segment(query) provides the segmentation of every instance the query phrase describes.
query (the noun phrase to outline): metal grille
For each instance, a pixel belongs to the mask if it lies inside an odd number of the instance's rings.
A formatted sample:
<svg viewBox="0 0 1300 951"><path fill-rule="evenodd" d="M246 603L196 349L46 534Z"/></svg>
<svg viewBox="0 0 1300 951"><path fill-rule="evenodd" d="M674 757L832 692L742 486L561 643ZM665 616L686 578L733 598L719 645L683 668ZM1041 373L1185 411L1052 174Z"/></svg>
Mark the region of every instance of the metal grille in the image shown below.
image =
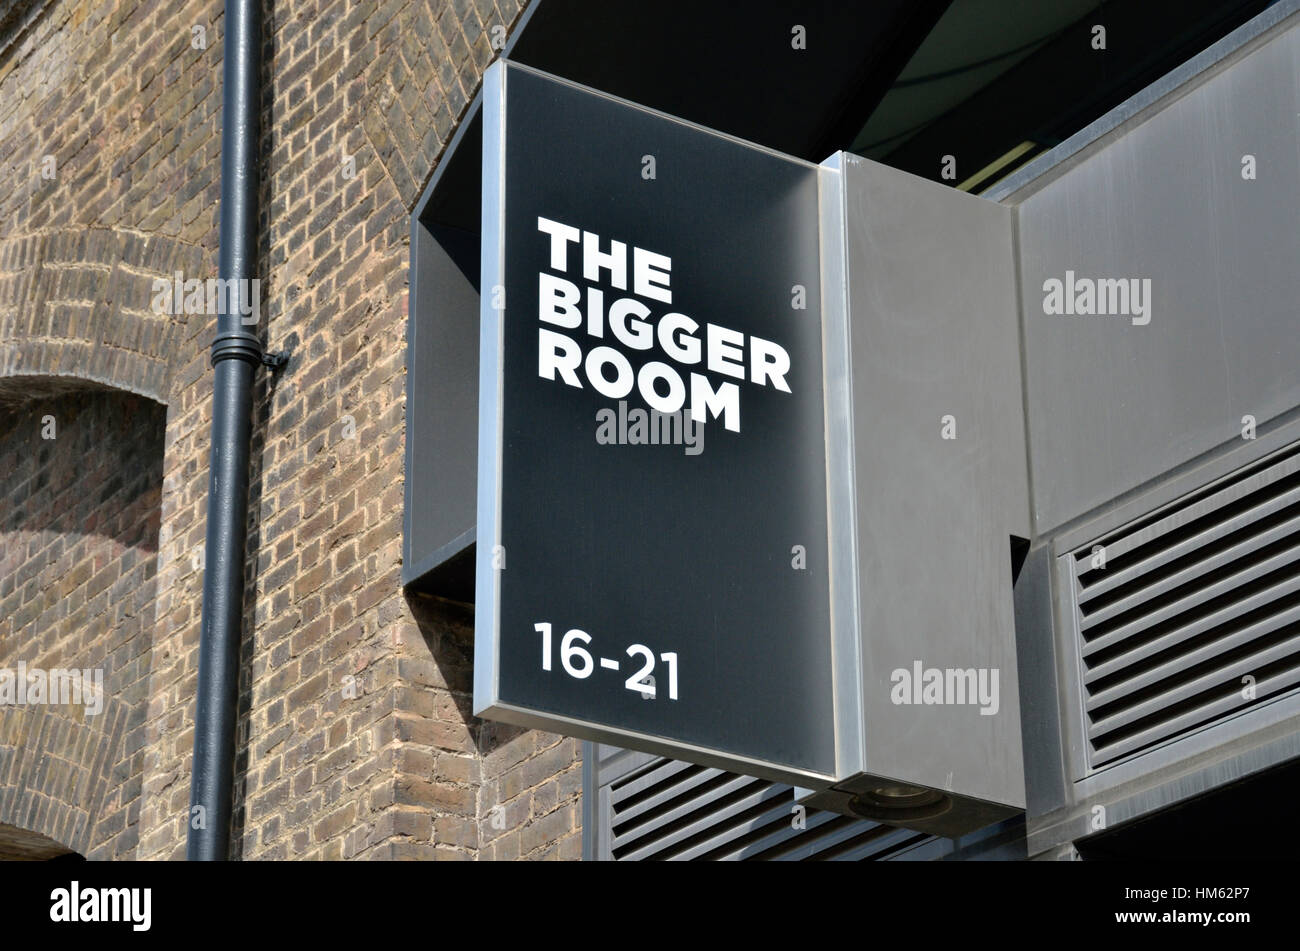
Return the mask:
<svg viewBox="0 0 1300 951"><path fill-rule="evenodd" d="M934 837L839 815L795 806L793 787L663 758L649 758L648 762L600 789L605 846L600 857L616 860L747 860L770 861L887 859L934 841Z"/></svg>
<svg viewBox="0 0 1300 951"><path fill-rule="evenodd" d="M1300 684L1300 443L1275 454L1068 555L1079 636L1080 670L1090 765L1095 768L1138 753L1212 723L1243 712Z"/></svg>

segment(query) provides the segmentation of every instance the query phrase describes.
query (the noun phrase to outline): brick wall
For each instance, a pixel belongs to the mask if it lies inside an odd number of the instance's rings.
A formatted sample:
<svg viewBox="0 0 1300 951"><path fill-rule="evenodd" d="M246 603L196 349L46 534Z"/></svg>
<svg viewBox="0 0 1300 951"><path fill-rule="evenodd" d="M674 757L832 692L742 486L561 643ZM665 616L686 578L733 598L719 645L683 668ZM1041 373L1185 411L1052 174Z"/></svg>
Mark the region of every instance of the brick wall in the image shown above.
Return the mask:
<svg viewBox="0 0 1300 951"><path fill-rule="evenodd" d="M310 2L279 0L265 6L261 301L267 349L290 351L290 364L273 379L261 377L255 402L248 586L237 764L237 852L245 858L578 858L580 766L574 741L482 723L470 716L472 607L408 598L400 591L408 216L493 56L491 28L514 26L519 2ZM110 784L124 817L111 846L34 829L72 848L129 851L144 859L184 855L200 614L212 386L207 357L215 322L205 315L159 315L150 308L152 281L159 276L216 277L222 3L51 1L23 28L0 38L0 166L16 187L0 190L0 397L14 408L15 453L36 437L29 425L57 404L61 412L90 412L107 397L80 389L82 379L151 398L167 408L139 411L159 427L156 541L149 560L157 591L148 615L127 622L111 592L96 617L96 643L115 644L138 621L147 649L139 688L114 679L108 691L140 690L139 748ZM0 803L21 798L50 742L14 733L12 711L0 710ZM83 462L52 453L49 466L65 465L103 522L121 514L95 473L113 446L85 445ZM53 554L5 548L3 580L55 569ZM68 618L44 610L25 622L23 638L71 644ZM3 458L0 497L15 491L20 477ZM26 826L0 810L0 822Z"/></svg>
<svg viewBox="0 0 1300 951"><path fill-rule="evenodd" d="M87 390L0 412L0 456L5 465L0 497L0 668L76 668L102 671L103 703L18 705L16 693L0 710L0 823L39 833L92 858L127 858L135 856L139 820L145 718L155 616L155 578L162 484L164 409L149 400L108 390Z"/></svg>

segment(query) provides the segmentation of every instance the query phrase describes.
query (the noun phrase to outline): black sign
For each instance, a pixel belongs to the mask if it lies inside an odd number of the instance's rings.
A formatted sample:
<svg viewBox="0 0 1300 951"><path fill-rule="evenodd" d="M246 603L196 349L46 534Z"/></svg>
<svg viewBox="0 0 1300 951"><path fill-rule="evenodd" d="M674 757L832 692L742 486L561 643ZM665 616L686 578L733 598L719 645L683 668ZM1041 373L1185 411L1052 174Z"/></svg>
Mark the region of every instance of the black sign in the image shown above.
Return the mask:
<svg viewBox="0 0 1300 951"><path fill-rule="evenodd" d="M798 775L831 776L836 770L828 571L817 167L509 63L490 69L484 93L484 209L475 708L486 716L638 748Z"/></svg>

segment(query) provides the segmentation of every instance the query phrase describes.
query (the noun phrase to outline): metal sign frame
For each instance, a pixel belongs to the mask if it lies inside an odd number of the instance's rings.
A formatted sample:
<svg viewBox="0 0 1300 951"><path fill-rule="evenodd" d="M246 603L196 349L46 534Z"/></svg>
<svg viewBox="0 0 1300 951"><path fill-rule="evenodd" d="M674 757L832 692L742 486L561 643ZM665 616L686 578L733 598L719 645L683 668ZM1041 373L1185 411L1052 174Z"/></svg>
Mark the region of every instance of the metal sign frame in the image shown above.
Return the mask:
<svg viewBox="0 0 1300 951"><path fill-rule="evenodd" d="M848 396L850 381L844 296L843 225L837 156L820 167L514 63L498 60L484 74L482 109L483 131L477 535L476 624L474 668L474 713L485 718L638 749L810 788L822 788L856 771L861 749L861 714L853 549L852 434ZM494 553L501 540L503 407L504 310L493 306L491 289L506 286L506 99L510 77L524 72L589 95L803 167L816 175L819 230L818 316L821 345L821 387L827 536L825 540L827 561L830 712L826 726L834 765L824 771L739 754L735 751L511 704L501 697L500 572L494 567Z"/></svg>

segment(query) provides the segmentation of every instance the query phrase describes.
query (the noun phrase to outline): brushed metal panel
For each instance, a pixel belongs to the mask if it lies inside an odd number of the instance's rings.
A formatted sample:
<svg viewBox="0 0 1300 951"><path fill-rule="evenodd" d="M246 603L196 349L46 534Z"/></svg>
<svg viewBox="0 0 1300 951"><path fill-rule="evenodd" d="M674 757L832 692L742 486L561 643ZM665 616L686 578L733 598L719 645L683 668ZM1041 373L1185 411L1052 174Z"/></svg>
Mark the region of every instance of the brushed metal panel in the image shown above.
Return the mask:
<svg viewBox="0 0 1300 951"><path fill-rule="evenodd" d="M864 772L1023 809L1024 793L1009 537L1029 535L1011 217L1003 207L871 162L848 157L844 173L850 318L864 729ZM976 706L894 704L890 678L897 669L911 670L918 660L926 668L997 669L1000 695L997 713L983 716ZM956 439L943 438L945 416L954 417Z"/></svg>
<svg viewBox="0 0 1300 951"><path fill-rule="evenodd" d="M1253 415L1261 425L1300 404L1300 337L1295 303L1300 295L1300 150L1296 148L1300 107L1300 31L1288 27L1244 58L1157 108L1131 118L1107 139L1048 175L1018 207L1028 416L1036 530L1049 531L1239 436L1244 415ZM1043 282L1069 270L1081 277L1150 279L1150 322L1141 327L1122 317L1045 315ZM1243 180L1242 158L1254 155L1259 177Z"/></svg>

